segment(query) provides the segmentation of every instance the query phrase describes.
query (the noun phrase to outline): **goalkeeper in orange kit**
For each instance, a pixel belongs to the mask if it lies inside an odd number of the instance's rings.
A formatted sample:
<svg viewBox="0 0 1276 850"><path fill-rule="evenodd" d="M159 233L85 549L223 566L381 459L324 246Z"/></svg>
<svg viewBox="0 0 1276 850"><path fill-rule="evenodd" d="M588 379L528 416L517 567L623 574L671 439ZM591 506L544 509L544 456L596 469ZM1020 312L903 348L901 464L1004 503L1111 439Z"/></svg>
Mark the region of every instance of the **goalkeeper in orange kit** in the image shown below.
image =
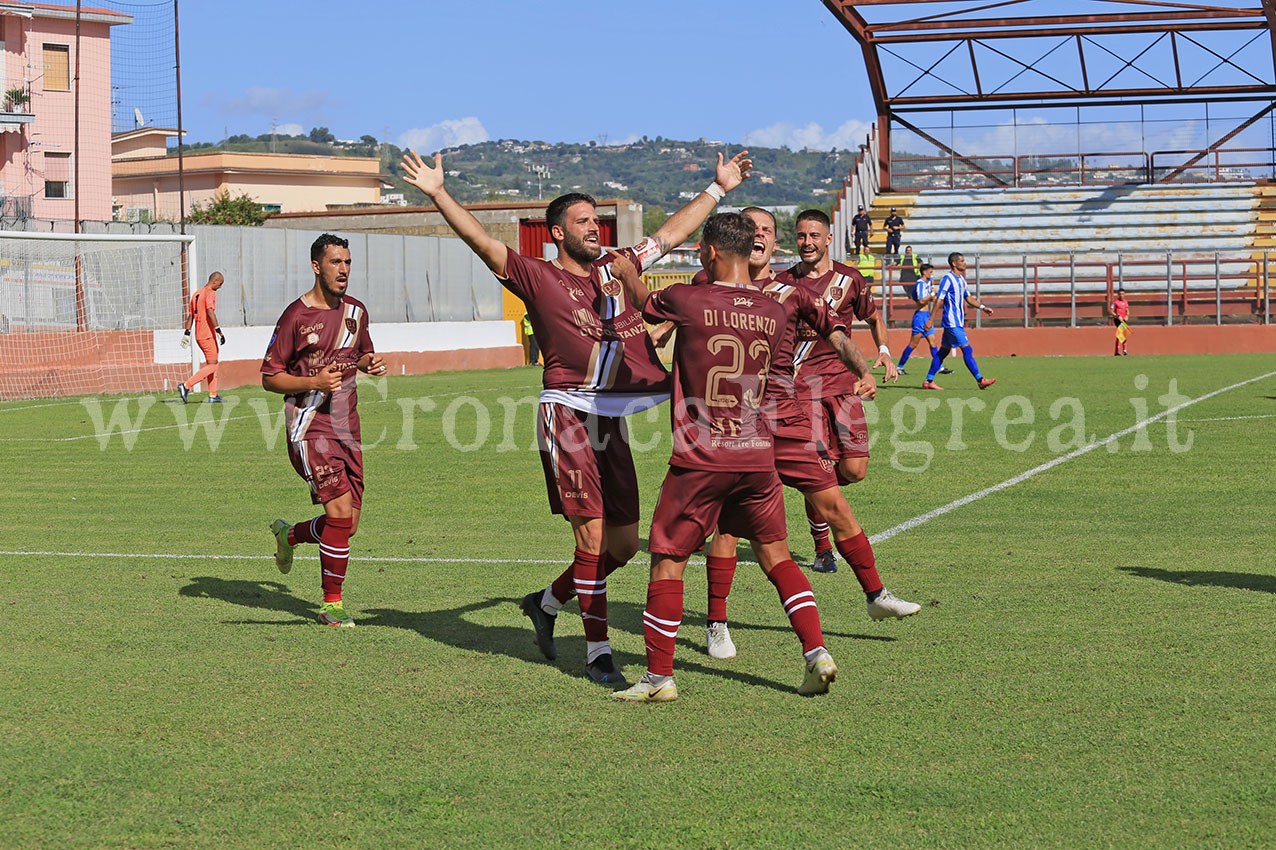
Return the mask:
<svg viewBox="0 0 1276 850"><path fill-rule="evenodd" d="M185 331L182 341L182 348L189 348L192 328L195 332L195 341L204 355L204 365L184 383L179 385L178 392L183 403L187 403L190 390L205 379L208 383L209 402L221 404L222 400L218 394L217 375L219 344L225 345L225 337L220 328L216 313L216 294L225 281L221 272L212 272L206 285L192 294L184 320Z"/></svg>

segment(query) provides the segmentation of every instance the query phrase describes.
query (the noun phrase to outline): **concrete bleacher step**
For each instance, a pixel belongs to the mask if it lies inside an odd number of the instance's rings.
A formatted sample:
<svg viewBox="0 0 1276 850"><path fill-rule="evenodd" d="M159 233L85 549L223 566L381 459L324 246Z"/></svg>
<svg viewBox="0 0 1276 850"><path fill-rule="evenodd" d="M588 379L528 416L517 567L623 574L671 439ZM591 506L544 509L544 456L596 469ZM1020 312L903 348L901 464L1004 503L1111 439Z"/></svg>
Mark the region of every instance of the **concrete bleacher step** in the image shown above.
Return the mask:
<svg viewBox="0 0 1276 850"><path fill-rule="evenodd" d="M881 223L892 205L905 217L904 243L923 256L934 257L958 248L966 252L1066 256L1069 252L1099 249L1109 252L1171 252L1202 255L1251 251L1263 239L1276 240L1276 187L1240 183L1120 186L1114 187L1059 187L1028 189L961 189L878 196L872 210L876 228L871 247L880 254L886 238Z"/></svg>

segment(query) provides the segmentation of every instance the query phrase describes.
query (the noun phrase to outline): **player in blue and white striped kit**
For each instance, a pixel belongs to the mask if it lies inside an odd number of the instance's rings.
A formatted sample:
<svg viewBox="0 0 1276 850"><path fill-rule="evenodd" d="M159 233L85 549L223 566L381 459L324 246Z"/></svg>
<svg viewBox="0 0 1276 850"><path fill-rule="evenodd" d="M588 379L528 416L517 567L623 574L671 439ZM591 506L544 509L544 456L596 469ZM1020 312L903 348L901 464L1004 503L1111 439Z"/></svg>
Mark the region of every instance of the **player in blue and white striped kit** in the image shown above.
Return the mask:
<svg viewBox="0 0 1276 850"><path fill-rule="evenodd" d="M953 348L961 348L966 367L976 379L981 390L993 385L997 379L983 377L976 362L965 329L965 308L967 304L978 309L991 316L994 311L970 293L965 275L966 262L962 253L954 252L948 256L949 270L941 280L932 309L941 311L943 332L940 348L934 354L922 389L943 390L932 381L941 368L943 361L951 352Z"/></svg>
<svg viewBox="0 0 1276 850"><path fill-rule="evenodd" d="M909 296L918 306L912 318L911 331L912 335L901 356L898 367L903 375L905 365L915 348L923 338L927 341L932 359L936 352L933 336L933 326L930 309L934 299L934 291L932 283L933 265L924 262L919 269L919 276L909 290Z"/></svg>

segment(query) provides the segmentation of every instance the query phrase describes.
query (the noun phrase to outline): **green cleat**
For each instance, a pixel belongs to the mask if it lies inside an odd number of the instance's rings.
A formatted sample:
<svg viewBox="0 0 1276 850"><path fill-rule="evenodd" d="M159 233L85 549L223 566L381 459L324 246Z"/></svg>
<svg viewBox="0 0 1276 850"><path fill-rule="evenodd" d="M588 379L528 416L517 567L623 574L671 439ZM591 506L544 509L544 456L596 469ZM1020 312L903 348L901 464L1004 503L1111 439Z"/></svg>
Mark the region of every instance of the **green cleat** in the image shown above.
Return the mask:
<svg viewBox="0 0 1276 850"><path fill-rule="evenodd" d="M668 702L676 700L678 696L677 688L672 677L664 677L664 681L659 684L653 684L649 679L648 675L644 675L636 684L627 689L612 693L612 699L628 702Z"/></svg>
<svg viewBox="0 0 1276 850"><path fill-rule="evenodd" d="M344 609L342 601L325 603L321 607L318 618L322 624L333 627L355 627L355 622Z"/></svg>
<svg viewBox="0 0 1276 850"><path fill-rule="evenodd" d="M275 556L275 562L279 570L283 574L289 573L293 564L293 557L294 545L288 542L288 533L291 527L287 521L281 518L271 523L270 529L277 542L277 548Z"/></svg>

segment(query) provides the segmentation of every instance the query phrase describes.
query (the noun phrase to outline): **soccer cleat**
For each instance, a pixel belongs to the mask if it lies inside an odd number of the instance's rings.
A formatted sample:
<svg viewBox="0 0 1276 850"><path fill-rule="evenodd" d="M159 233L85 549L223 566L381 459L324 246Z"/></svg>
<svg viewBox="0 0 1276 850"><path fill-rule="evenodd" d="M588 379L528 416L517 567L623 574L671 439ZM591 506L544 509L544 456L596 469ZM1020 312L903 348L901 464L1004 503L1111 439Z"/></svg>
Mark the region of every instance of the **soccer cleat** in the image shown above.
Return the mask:
<svg viewBox="0 0 1276 850"><path fill-rule="evenodd" d="M183 404L188 403L188 398L190 391L183 382L178 388L179 396Z"/></svg>
<svg viewBox="0 0 1276 850"><path fill-rule="evenodd" d="M612 694L612 699L629 702L669 702L677 699L678 695L676 684L671 676L666 678L659 685L653 684L645 674L638 682L629 688Z"/></svg>
<svg viewBox="0 0 1276 850"><path fill-rule="evenodd" d="M887 589L883 589L876 599L867 602L868 615L874 620L879 621L893 617L897 619L901 619L918 613L921 609L920 605L897 598Z"/></svg>
<svg viewBox="0 0 1276 850"><path fill-rule="evenodd" d="M277 542L277 548L275 556L275 562L280 572L284 574L289 573L292 567L294 546L288 542L288 533L291 526L286 520L281 518L271 522L270 529Z"/></svg>
<svg viewBox="0 0 1276 850"><path fill-rule="evenodd" d="M553 634L556 617L544 611L540 603L543 591L535 591L525 596L521 602L521 608L524 614L531 619L534 629L537 646L545 657L550 660L556 660L557 652Z"/></svg>
<svg viewBox="0 0 1276 850"><path fill-rule="evenodd" d="M733 659L737 653L726 622L712 622L707 625L706 630L708 654L713 658L721 660Z"/></svg>
<svg viewBox="0 0 1276 850"><path fill-rule="evenodd" d="M625 681L623 674L615 668L611 654L603 654L593 661L586 664L586 673L591 680L599 684L618 683Z"/></svg>
<svg viewBox="0 0 1276 850"><path fill-rule="evenodd" d="M922 389L927 390L933 390L942 391L944 388L936 384L932 381L925 381L922 385Z"/></svg>
<svg viewBox="0 0 1276 850"><path fill-rule="evenodd" d="M897 370L899 375L906 375L908 374L906 370L906 369L902 368L902 367Z"/></svg>
<svg viewBox="0 0 1276 850"><path fill-rule="evenodd" d="M978 386L980 390L986 389L996 383L996 378L981 378L978 382Z"/></svg>
<svg viewBox="0 0 1276 850"><path fill-rule="evenodd" d="M317 618L322 624L333 627L355 627L355 622L345 610L342 601L323 603Z"/></svg>
<svg viewBox="0 0 1276 850"><path fill-rule="evenodd" d="M209 403L214 403L219 404L223 403L223 399L219 396L211 396L207 399Z"/></svg>
<svg viewBox="0 0 1276 850"><path fill-rule="evenodd" d="M953 370L945 367L941 367L941 368L937 374L946 375L953 374Z"/></svg>
<svg viewBox="0 0 1276 850"><path fill-rule="evenodd" d="M822 552L817 552L812 563L811 569L817 572L824 573L836 573L838 568L833 550L829 549Z"/></svg>
<svg viewBox="0 0 1276 850"><path fill-rule="evenodd" d="M829 689L829 684L836 679L837 667L828 651L824 650L817 655L815 659L807 664L804 679L797 692L804 696L810 696L827 693Z"/></svg>

